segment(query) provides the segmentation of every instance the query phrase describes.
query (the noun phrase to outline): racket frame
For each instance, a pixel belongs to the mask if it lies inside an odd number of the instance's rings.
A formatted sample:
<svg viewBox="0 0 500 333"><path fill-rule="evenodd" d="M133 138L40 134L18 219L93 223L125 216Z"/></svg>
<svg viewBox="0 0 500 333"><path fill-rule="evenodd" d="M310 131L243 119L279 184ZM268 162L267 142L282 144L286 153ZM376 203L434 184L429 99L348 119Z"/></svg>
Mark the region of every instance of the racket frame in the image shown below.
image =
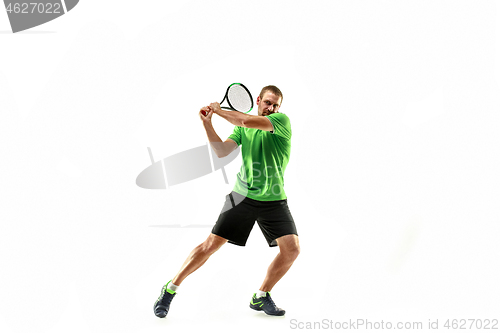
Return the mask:
<svg viewBox="0 0 500 333"><path fill-rule="evenodd" d="M244 88L250 97L251 105L250 109L243 113L249 113L253 108L254 107L253 98L250 92L246 86L241 83L234 83L230 85L227 89L224 97L220 104L221 104L226 100L229 106L230 107L221 106L221 110L222 109L241 112L241 111L236 110L231 104L228 98L227 98L230 88L234 85L239 85Z"/></svg>

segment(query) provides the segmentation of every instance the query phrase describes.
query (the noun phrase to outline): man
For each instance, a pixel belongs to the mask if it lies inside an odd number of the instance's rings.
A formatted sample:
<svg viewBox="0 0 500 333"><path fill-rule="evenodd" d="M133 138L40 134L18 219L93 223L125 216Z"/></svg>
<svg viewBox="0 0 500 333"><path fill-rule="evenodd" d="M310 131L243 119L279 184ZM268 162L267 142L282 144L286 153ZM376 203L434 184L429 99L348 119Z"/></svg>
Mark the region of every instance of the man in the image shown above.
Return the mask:
<svg viewBox="0 0 500 333"><path fill-rule="evenodd" d="M270 247L279 246L280 251L269 267L260 289L254 294L250 303L250 308L264 312L269 315L280 316L284 315L285 311L277 307L271 298L270 291L289 269L300 252L296 228L287 204L287 198L283 189L283 176L290 157L291 126L287 116L278 112L283 98L281 91L275 86L265 86L256 100L258 108L258 116L250 115L235 111L221 110L219 103L213 103L201 109L199 114L210 142L218 157L225 157L241 144L243 163L232 192L228 195L222 211L211 233L206 240L192 251L175 277L164 286L160 296L154 306L155 315L162 318L167 315L171 302L176 293L177 289L185 278L204 264L212 254L227 242L244 247L256 220ZM235 126L234 131L224 143L213 129L211 118L214 113L225 119Z"/></svg>

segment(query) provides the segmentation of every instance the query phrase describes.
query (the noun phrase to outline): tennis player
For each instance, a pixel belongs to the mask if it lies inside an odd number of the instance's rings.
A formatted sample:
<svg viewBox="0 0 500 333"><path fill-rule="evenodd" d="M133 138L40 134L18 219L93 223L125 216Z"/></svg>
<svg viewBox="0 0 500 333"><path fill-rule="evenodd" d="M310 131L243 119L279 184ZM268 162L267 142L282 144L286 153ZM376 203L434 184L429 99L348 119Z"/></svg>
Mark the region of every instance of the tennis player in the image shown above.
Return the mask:
<svg viewBox="0 0 500 333"><path fill-rule="evenodd" d="M284 114L278 112L283 98L281 91L275 86L270 85L263 88L256 101L258 108L258 117L235 111L221 110L219 103L213 103L201 109L199 114L210 142L218 157L226 156L241 144L243 162L232 192L227 196L223 209L208 238L202 243L193 249L175 277L162 288L161 294L154 305L154 314L162 319L167 315L171 302L184 279L204 264L212 254L227 242L244 247L256 220L270 247L279 246L279 252L268 268L266 276L258 291L254 293L250 302L250 308L275 316L285 315L285 310L277 307L271 298L270 291L289 269L299 254L300 249L296 227L287 203L287 199L283 186L283 176L290 157L292 132L289 118ZM224 143L213 129L211 118L214 113L236 126L233 132ZM202 111L207 111L207 116L203 115Z"/></svg>

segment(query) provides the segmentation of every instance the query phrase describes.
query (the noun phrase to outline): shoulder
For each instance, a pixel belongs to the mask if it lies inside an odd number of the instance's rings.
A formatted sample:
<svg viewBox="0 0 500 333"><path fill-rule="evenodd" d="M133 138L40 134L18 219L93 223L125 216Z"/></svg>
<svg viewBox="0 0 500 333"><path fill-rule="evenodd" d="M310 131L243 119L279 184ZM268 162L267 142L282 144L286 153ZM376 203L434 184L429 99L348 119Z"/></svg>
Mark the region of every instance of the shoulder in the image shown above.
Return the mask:
<svg viewBox="0 0 500 333"><path fill-rule="evenodd" d="M282 113L273 113L273 114L266 116L271 122L274 125L278 125L288 127L290 127L290 120L288 116L286 114Z"/></svg>
<svg viewBox="0 0 500 333"><path fill-rule="evenodd" d="M281 121L288 121L289 123L289 118L286 114L282 113L273 113L268 116L265 117L268 117L270 119L275 119Z"/></svg>

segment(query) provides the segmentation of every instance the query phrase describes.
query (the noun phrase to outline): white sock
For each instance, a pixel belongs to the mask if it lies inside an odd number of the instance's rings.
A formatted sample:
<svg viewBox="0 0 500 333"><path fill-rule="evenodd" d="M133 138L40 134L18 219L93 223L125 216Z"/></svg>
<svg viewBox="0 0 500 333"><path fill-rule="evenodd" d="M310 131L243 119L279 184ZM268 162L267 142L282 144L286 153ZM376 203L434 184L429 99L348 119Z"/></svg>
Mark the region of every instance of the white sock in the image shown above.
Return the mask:
<svg viewBox="0 0 500 333"><path fill-rule="evenodd" d="M169 289L175 292L176 292L179 287L179 286L176 285L171 282L173 281L170 281L167 286L167 289Z"/></svg>
<svg viewBox="0 0 500 333"><path fill-rule="evenodd" d="M263 291L259 290L258 291L256 294L256 298L262 297L266 296L267 293Z"/></svg>

